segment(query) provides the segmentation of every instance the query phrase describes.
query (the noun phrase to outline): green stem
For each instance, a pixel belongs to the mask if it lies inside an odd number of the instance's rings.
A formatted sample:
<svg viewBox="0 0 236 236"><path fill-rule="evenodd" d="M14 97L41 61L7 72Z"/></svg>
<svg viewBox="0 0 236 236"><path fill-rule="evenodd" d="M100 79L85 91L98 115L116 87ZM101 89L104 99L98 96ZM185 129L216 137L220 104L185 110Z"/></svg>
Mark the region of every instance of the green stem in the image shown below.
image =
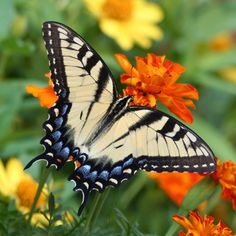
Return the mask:
<svg viewBox="0 0 236 236"><path fill-rule="evenodd" d="M141 173L137 175L136 178L126 191L122 196L121 200L120 201L120 205L121 205L123 209L127 208L127 205L128 207L131 201L135 198L145 185L147 181L147 176L145 174L141 174Z"/></svg>
<svg viewBox="0 0 236 236"><path fill-rule="evenodd" d="M0 72L0 80L4 78L5 74L6 66L9 58L9 54L7 53L3 53L1 57Z"/></svg>
<svg viewBox="0 0 236 236"><path fill-rule="evenodd" d="M37 204L39 198L44 186L51 171L49 168L44 168L42 172L42 174L40 178L39 183L36 194L34 200L33 204L32 205L31 210L29 214L28 222L31 222L32 217L34 212L36 208L36 204Z"/></svg>
<svg viewBox="0 0 236 236"><path fill-rule="evenodd" d="M99 215L105 201L108 195L109 191L108 189L104 194L97 193L95 197L92 205L92 209L90 211L88 215L88 217L86 221L85 226L82 233L82 236L86 236L90 234L89 233L91 229L95 223L98 216Z"/></svg>
<svg viewBox="0 0 236 236"><path fill-rule="evenodd" d="M94 213L94 215L90 224L91 229L95 224L95 222L96 222L99 215L106 200L110 192L111 188L110 188L106 190L102 196L101 200L98 205L97 208L97 209Z"/></svg>

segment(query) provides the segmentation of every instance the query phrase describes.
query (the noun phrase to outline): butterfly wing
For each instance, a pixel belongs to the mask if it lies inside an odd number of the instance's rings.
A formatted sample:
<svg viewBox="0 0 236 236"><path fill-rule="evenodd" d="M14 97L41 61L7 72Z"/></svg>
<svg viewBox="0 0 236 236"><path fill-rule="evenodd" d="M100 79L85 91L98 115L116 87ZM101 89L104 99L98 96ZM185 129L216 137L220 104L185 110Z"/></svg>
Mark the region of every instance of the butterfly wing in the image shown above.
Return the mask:
<svg viewBox="0 0 236 236"><path fill-rule="evenodd" d="M185 172L208 173L215 171L216 166L214 154L206 143L195 133L180 122L172 117L160 111L141 107L128 107L123 115L117 119L113 119L112 124L109 129L103 131L102 137L94 141L91 147L89 155L89 159L84 166L75 169L73 173L69 178L75 182L75 190L81 190L86 198L91 190L95 189L101 192L108 186L117 186L123 181L130 178L139 170L162 172L165 171L171 172L175 171L180 172ZM82 203L79 213L82 211L84 204ZM107 163L111 165L104 165L104 158Z"/></svg>
<svg viewBox="0 0 236 236"><path fill-rule="evenodd" d="M159 172L166 171L191 172L206 173L214 170L215 166L215 160L214 155L209 147L196 133L174 118L158 110L153 110L142 107L128 107L124 115L118 119L112 121L112 125L109 130L104 130L102 138L94 141L90 151L90 158L98 159L98 161L105 156L113 163L119 162L131 155L138 163L139 168L150 171L153 170Z"/></svg>
<svg viewBox="0 0 236 236"><path fill-rule="evenodd" d="M83 152L87 150L79 150L78 147L83 144L108 111L110 106L117 98L117 91L111 73L103 61L95 51L78 35L70 28L62 24L54 22L45 22L42 29L45 46L47 51L52 80L54 85L54 89L58 97L58 101L48 110L48 119L43 126L46 131L45 137L41 140L41 144L45 147L45 151L27 164L26 168L30 167L33 163L39 160L47 160L47 167L53 165L58 169L62 167L67 160L75 158L79 152ZM75 138L76 140L76 148L75 145Z"/></svg>

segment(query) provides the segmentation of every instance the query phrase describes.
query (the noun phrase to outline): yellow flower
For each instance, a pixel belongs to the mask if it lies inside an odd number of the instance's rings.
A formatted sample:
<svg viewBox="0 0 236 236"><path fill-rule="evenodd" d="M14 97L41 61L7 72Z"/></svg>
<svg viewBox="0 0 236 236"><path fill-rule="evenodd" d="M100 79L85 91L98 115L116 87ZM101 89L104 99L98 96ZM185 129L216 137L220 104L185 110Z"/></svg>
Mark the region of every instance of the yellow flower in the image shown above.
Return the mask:
<svg viewBox="0 0 236 236"><path fill-rule="evenodd" d="M135 42L144 48L149 48L151 45L151 39L156 40L161 39L163 35L162 30L155 24L163 20L163 13L159 6L153 3L149 3L144 0L96 0L92 1L88 0L84 0L88 9L98 18L100 27L103 32L115 40L119 45L119 46L125 50L130 50Z"/></svg>
<svg viewBox="0 0 236 236"><path fill-rule="evenodd" d="M36 192L38 187L38 183L29 175L24 172L23 167L20 161L16 159L12 159L7 162L5 167L0 159L0 194L16 200L16 206L18 210L25 214L29 212L32 206ZM47 194L45 189L41 194L37 203L36 207L42 210L45 206ZM38 213L33 214L32 223L35 224L45 222L45 219L43 215Z"/></svg>
<svg viewBox="0 0 236 236"><path fill-rule="evenodd" d="M227 80L233 83L236 83L236 67L235 67L231 66L233 67L228 67L219 71L219 73L222 78Z"/></svg>

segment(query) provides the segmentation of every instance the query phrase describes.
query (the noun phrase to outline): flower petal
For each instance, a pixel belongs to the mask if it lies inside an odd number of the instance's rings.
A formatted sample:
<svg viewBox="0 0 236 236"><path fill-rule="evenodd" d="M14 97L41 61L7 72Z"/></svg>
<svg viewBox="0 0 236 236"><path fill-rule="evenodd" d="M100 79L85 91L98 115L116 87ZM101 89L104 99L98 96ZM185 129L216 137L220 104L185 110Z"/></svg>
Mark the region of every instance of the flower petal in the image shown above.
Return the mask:
<svg viewBox="0 0 236 236"><path fill-rule="evenodd" d="M135 67L133 67L131 63L130 63L125 55L121 54L115 54L115 57L117 61L121 67L128 75L128 76L132 76L137 77L139 76L139 74Z"/></svg>

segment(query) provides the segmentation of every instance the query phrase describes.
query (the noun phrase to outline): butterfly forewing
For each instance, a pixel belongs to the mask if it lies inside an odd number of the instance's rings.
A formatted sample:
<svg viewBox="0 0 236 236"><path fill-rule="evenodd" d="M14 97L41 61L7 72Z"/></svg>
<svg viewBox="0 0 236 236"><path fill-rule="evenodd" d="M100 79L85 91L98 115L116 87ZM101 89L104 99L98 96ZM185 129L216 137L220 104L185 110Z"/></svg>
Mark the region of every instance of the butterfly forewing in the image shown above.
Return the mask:
<svg viewBox="0 0 236 236"><path fill-rule="evenodd" d="M118 186L123 180L128 179L136 173L139 169L160 172L165 171L196 172L207 173L215 170L215 160L214 155L206 143L190 129L172 117L159 111L141 107L128 107L131 97L118 98L117 90L111 73L101 58L81 37L68 27L62 24L54 22L45 22L43 26L43 36L48 56L51 75L58 101L50 108L48 120L44 124L46 134L41 142L45 147L44 153L33 159L26 167L31 166L36 160L44 160L48 162L47 167L55 165L58 170L69 160L74 160L75 168L69 179L75 182L75 189L83 192L83 200L79 212L81 213L91 191L95 189L101 192L109 185Z"/></svg>

